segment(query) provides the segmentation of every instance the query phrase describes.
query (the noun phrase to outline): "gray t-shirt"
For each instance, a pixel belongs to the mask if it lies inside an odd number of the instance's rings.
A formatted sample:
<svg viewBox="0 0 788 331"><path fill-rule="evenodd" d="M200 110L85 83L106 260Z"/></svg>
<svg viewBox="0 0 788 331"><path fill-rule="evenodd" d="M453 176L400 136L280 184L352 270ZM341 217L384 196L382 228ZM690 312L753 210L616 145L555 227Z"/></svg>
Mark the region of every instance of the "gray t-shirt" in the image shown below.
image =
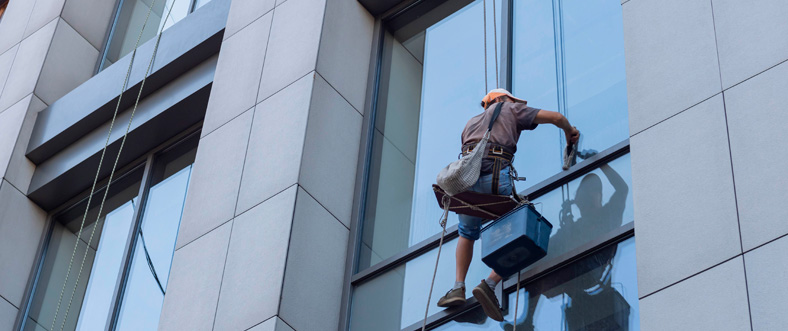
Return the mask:
<svg viewBox="0 0 788 331"><path fill-rule="evenodd" d="M502 107L500 114L493 126L490 138L489 143L503 146L512 151L512 153L516 152L517 145L522 130L533 130L539 125L533 122L540 109L528 107L526 103L517 103L505 102ZM461 141L463 145L475 143L482 139L486 131L495 109L497 103L491 105L483 112L475 116L468 121L462 133ZM482 165L482 172L487 173L491 172L493 160L485 159Z"/></svg>

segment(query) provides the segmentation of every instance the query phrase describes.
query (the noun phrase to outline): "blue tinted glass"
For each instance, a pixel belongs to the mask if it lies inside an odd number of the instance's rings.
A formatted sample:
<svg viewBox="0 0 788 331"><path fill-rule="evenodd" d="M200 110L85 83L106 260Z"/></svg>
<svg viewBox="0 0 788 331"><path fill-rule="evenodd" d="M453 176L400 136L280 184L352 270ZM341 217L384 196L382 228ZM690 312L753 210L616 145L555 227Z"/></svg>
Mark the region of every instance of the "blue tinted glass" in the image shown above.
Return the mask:
<svg viewBox="0 0 788 331"><path fill-rule="evenodd" d="M158 326L159 318L166 290L173 255L191 170L194 156L192 151L158 168L164 175L158 177L164 179L157 183L154 179L154 185L150 188L143 214L141 227L136 236L136 245L124 294L117 326L117 330L155 330Z"/></svg>
<svg viewBox="0 0 788 331"><path fill-rule="evenodd" d="M514 1L513 57L512 92L515 96L528 100L528 106L559 112L558 100L553 13L552 1L545 0ZM535 130L523 133L518 144L518 150L514 164L520 175L526 177L527 181L520 185L520 189L536 184L559 172L562 164L561 137L562 131L554 126L546 124L539 127Z"/></svg>
<svg viewBox="0 0 788 331"><path fill-rule="evenodd" d="M566 114L570 121L584 134L581 148L602 151L629 137L627 99L624 54L622 7L619 0L563 0L562 5L564 35L563 44L565 53L566 89Z"/></svg>
<svg viewBox="0 0 788 331"><path fill-rule="evenodd" d="M631 183L630 159L628 154L598 168L535 200L537 210L554 225L547 254L543 260L549 260L600 237L634 220L631 194L629 190ZM353 294L351 328L355 330L367 330L379 326L384 330L397 330L422 320L436 257L437 249L433 249L397 268L356 287ZM455 279L455 253L457 240L453 240L444 244L436 277L435 288L430 300L430 315L442 311L434 303L451 288ZM481 244L475 244L474 255L466 280L469 288L489 274L490 269L481 262Z"/></svg>
<svg viewBox="0 0 788 331"><path fill-rule="evenodd" d="M104 202L100 218L98 214L104 193L103 188L95 192L87 215L85 215L87 198L62 213L54 216L53 227L45 253L39 277L31 299L30 308L25 324L25 330L51 329L76 330L104 330L110 313L122 266L123 255L132 229L134 211L143 170L138 168L130 173L116 176L117 180L113 182ZM85 224L80 236L78 232L84 217Z"/></svg>
<svg viewBox="0 0 788 331"><path fill-rule="evenodd" d="M517 330L639 330L639 311L637 289L635 250L635 239L631 238L616 245L610 246L524 286L517 294L519 298L517 322ZM509 309L505 313L504 322L497 322L488 318L480 308L474 309L435 329L438 330L513 330L514 314L516 302L515 293L509 293L507 297Z"/></svg>
<svg viewBox="0 0 788 331"><path fill-rule="evenodd" d="M483 10L483 1L479 0L453 12L445 7L457 4L446 3L431 13L440 12L447 16L436 23L420 30L412 25L424 26L424 22L419 21L385 36L378 98L370 175L367 189L362 240L358 268L360 270L379 262L438 232L440 227L435 220L440 212L431 187L440 169L457 158L461 146L460 135L468 119L481 112L480 101L485 93ZM495 88L495 62L494 35L500 36L500 19L501 1L497 0L497 33L493 32L493 1L487 1L488 31L488 88ZM449 226L457 223L456 215L451 215Z"/></svg>

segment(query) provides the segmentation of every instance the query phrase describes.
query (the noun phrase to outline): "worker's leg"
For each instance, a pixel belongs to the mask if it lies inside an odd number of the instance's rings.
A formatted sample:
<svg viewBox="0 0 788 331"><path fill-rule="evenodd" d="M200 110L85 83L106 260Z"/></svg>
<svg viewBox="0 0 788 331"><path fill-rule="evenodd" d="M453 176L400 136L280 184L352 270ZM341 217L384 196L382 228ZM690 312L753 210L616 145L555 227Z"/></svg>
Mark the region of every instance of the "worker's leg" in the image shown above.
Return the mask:
<svg viewBox="0 0 788 331"><path fill-rule="evenodd" d="M457 246L455 254L456 258L456 277L455 281L464 283L466 278L469 267L472 260L473 252L474 241L460 236Z"/></svg>

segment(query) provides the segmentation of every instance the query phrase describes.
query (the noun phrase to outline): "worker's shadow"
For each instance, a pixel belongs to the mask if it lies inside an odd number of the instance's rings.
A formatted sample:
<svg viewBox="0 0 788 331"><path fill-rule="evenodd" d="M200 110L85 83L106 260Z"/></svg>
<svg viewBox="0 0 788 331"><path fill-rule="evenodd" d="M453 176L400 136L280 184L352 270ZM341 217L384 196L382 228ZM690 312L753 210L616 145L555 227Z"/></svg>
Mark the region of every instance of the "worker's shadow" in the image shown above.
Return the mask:
<svg viewBox="0 0 788 331"><path fill-rule="evenodd" d="M629 305L621 294L611 286L611 274L617 245L610 245L570 265L525 286L526 299L520 302L527 305L527 311L518 315L517 330L534 330L534 317L541 295L552 301L560 300L564 318L561 329L576 330L628 330L629 312ZM593 173L583 176L573 199L565 199L559 217L559 227L550 240L549 246L563 253L601 236L621 226L629 188L627 184L619 174L608 165L602 165L601 170L615 191L607 202L603 204L603 187L601 177ZM500 322L502 330L513 330L513 323L509 321ZM572 205L576 205L581 217L576 219L572 212ZM514 310L514 306L510 299L509 308Z"/></svg>

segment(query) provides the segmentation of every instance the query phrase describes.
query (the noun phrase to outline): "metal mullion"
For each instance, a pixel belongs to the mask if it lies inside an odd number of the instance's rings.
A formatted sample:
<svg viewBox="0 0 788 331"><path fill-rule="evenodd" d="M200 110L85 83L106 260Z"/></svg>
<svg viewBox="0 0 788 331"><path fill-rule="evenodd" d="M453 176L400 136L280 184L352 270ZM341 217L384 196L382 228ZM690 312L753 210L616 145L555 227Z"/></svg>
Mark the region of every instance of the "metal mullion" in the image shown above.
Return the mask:
<svg viewBox="0 0 788 331"><path fill-rule="evenodd" d="M29 278L25 290L25 294L22 301L23 306L19 311L12 330L16 330L20 331L24 330L32 303L35 288L38 284L39 277L42 271L49 245L51 241L51 236L54 229L54 222L56 222L54 216L50 215L47 218L45 230L43 231L41 240L38 248L36 252L36 259L33 265L31 272L32 277Z"/></svg>
<svg viewBox="0 0 788 331"><path fill-rule="evenodd" d="M500 42L501 46L500 63L501 63L500 74L500 80L499 85L512 92L512 82L513 74L512 70L513 56L513 0L502 0L501 17L501 38Z"/></svg>
<svg viewBox="0 0 788 331"><path fill-rule="evenodd" d="M547 179L520 192L521 195L526 195L531 201L581 176L603 164L610 162L628 153L629 151L629 138L572 167L568 171L563 171ZM440 236L440 232L399 253L384 260L354 275L351 280L352 284L356 285L364 281L409 261L438 246ZM444 241L447 242L457 237L457 225L448 228Z"/></svg>
<svg viewBox="0 0 788 331"><path fill-rule="evenodd" d="M121 268L113 293L112 303L112 307L109 311L105 325L105 331L114 330L118 321L120 308L127 279L130 269L132 259L136 245L136 235L141 225L142 221L143 208L146 202L154 164L155 160L154 153L148 155L139 190L138 196L138 203L134 208L131 228L128 234L125 246L123 257L120 264Z"/></svg>
<svg viewBox="0 0 788 331"><path fill-rule="evenodd" d="M561 269L594 253L603 248L620 243L634 236L634 220L604 235L565 253L546 261L541 261L536 263L534 268L528 270L520 279L521 289L524 288L523 285L547 276L556 271ZM427 318L427 329L437 327L450 321L466 312L475 308L479 305L474 298L469 298L465 305L456 308L443 310L432 315ZM508 295L516 290L517 280L510 277L502 282L503 294L501 302L505 309L508 303ZM421 330L422 322L421 320L401 330Z"/></svg>
<svg viewBox="0 0 788 331"><path fill-rule="evenodd" d="M96 69L94 71L94 75L99 73L102 69L106 60L110 45L116 29L118 20L125 0L118 0L116 3L115 14L111 23L110 22L109 31L105 39L105 43L101 54L101 58Z"/></svg>

